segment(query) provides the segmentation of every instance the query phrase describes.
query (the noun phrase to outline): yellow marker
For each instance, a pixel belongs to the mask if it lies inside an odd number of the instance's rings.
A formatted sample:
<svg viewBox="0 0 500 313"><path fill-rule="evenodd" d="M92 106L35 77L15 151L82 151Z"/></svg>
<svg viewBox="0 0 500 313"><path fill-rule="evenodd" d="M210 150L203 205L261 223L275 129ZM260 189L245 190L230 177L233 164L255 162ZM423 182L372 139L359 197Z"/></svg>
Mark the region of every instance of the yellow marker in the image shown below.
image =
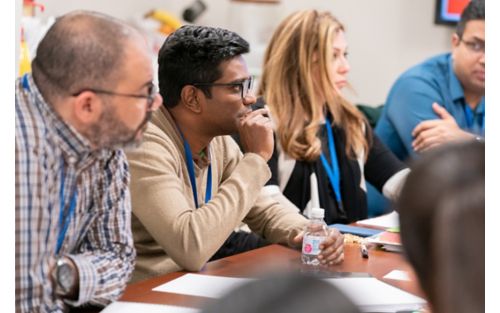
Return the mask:
<svg viewBox="0 0 500 313"><path fill-rule="evenodd" d="M158 21L162 24L159 29L159 31L163 33L168 34L174 31L182 26L182 24L177 18L163 10L152 10L145 15L146 18L150 18L154 19Z"/></svg>
<svg viewBox="0 0 500 313"><path fill-rule="evenodd" d="M31 60L28 47L26 42L24 38L24 31L25 30L21 29L21 33L20 54L20 63L19 76L23 76L25 74L31 72Z"/></svg>

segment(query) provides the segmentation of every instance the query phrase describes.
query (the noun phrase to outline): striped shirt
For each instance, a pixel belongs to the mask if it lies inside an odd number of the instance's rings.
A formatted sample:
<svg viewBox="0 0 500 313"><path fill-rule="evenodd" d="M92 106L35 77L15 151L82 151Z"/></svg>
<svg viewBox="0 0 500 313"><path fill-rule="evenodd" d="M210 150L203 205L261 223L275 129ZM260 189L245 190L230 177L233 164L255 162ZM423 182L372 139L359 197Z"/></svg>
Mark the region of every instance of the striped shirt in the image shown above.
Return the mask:
<svg viewBox="0 0 500 313"><path fill-rule="evenodd" d="M16 312L61 312L68 309L68 305L77 306L82 304L105 305L118 298L122 293L135 265L135 253L130 227L131 209L130 204L128 163L122 150L92 150L89 141L61 119L50 105L45 102L30 75L16 80L16 141L15 171L16 175L15 217L16 243ZM67 256L73 260L79 271L79 295L76 301L63 300L56 298L49 270L59 256ZM76 196L76 205L63 240L60 252L56 255L56 247L61 228L59 218L62 209L64 219L68 213L71 201Z"/></svg>

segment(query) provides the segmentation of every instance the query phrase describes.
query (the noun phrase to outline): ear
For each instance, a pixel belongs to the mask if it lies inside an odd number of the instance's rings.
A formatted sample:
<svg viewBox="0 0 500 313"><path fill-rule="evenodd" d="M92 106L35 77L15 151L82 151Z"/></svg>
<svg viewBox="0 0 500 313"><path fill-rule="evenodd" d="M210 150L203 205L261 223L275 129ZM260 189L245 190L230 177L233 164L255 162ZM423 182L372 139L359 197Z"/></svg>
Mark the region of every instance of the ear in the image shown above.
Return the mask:
<svg viewBox="0 0 500 313"><path fill-rule="evenodd" d="M102 100L94 93L90 91L85 91L75 97L73 104L73 114L75 118L80 124L85 125L89 125L97 122L102 113L104 104Z"/></svg>
<svg viewBox="0 0 500 313"><path fill-rule="evenodd" d="M200 90L197 88L191 85L187 85L182 88L181 93L181 104L187 108L189 110L195 113L201 113L201 99L204 96L200 95Z"/></svg>
<svg viewBox="0 0 500 313"><path fill-rule="evenodd" d="M452 47L453 49L457 47L458 47L459 43L460 43L460 39L458 35L459 34L454 33L452 36L452 41L451 39Z"/></svg>
<svg viewBox="0 0 500 313"><path fill-rule="evenodd" d="M460 43L460 39L458 35L455 32L452 36L451 44L452 44L451 50L452 58L453 60L455 57L455 55L457 52L458 47Z"/></svg>

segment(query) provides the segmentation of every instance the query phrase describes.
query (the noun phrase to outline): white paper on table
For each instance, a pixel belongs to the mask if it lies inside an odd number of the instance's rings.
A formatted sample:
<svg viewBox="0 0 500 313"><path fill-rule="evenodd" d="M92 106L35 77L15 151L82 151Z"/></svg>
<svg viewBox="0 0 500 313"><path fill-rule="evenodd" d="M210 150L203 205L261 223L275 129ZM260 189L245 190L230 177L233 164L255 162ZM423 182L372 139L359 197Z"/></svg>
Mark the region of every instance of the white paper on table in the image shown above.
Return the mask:
<svg viewBox="0 0 500 313"><path fill-rule="evenodd" d="M153 304L121 301L118 301L114 302L108 306L101 312L108 313L135 313L139 312L158 313L198 313L201 311L198 309L168 305Z"/></svg>
<svg viewBox="0 0 500 313"><path fill-rule="evenodd" d="M398 280L409 281L411 280L407 272L399 270L394 270L384 276L383 278L388 279Z"/></svg>
<svg viewBox="0 0 500 313"><path fill-rule="evenodd" d="M219 298L231 290L247 282L254 280L250 278L241 278L214 276L188 273L178 278L154 288L153 291L166 292L213 298Z"/></svg>
<svg viewBox="0 0 500 313"><path fill-rule="evenodd" d="M324 279L328 282L334 285L344 292L363 312L393 312L399 310L415 310L420 308L427 302L423 299L407 292L380 281L375 278L367 278L361 277L359 278L338 278Z"/></svg>
<svg viewBox="0 0 500 313"><path fill-rule="evenodd" d="M395 211L391 212L391 213L377 217L363 220L355 222L358 224L368 226L374 226L386 228L390 228L399 227L399 214Z"/></svg>

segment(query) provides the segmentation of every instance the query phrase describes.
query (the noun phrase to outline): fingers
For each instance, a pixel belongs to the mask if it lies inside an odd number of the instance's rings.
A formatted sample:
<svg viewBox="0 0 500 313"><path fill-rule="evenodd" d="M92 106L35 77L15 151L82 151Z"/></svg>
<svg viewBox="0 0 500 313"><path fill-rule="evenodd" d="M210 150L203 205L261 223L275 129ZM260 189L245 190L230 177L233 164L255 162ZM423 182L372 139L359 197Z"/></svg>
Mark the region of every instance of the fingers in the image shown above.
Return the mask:
<svg viewBox="0 0 500 313"><path fill-rule="evenodd" d="M302 243L303 239L304 231L301 232L296 236L292 239L292 243L295 245L300 245Z"/></svg>
<svg viewBox="0 0 500 313"><path fill-rule="evenodd" d="M253 111L249 111L249 112L245 114L240 117L240 122L246 122L246 121L254 119L256 117L264 117L268 119L269 115L269 113L267 109L261 108L263 109L258 109Z"/></svg>
<svg viewBox="0 0 500 313"><path fill-rule="evenodd" d="M430 128L420 131L413 141L412 146L415 151L419 151L425 148L425 146L430 144L437 139L437 138L439 134L439 130L435 127L434 128Z"/></svg>
<svg viewBox="0 0 500 313"><path fill-rule="evenodd" d="M269 112L265 109L260 109L253 111L249 112L239 118L239 124L240 128L244 126L254 126L259 125L266 126L266 128L270 128L271 126L271 121L267 114Z"/></svg>
<svg viewBox="0 0 500 313"><path fill-rule="evenodd" d="M416 152L422 152L432 147L437 146L443 143L443 142L442 138L438 135L434 135L431 133L422 133L421 135L414 140L412 144L413 148Z"/></svg>
<svg viewBox="0 0 500 313"><path fill-rule="evenodd" d="M446 109L438 104L439 103L434 102L432 106L433 109L436 114L442 119L450 119L450 118L454 120L454 118L448 113Z"/></svg>
<svg viewBox="0 0 500 313"><path fill-rule="evenodd" d="M341 263L344 259L344 238L342 234L336 229L332 229L331 234L324 240L320 246L321 252L318 258L322 264L328 265L332 265Z"/></svg>
<svg viewBox="0 0 500 313"><path fill-rule="evenodd" d="M271 119L265 115L269 114L267 109L260 109L248 112L239 118L237 127L240 137L240 141L243 147L243 150L247 153L255 153L261 156L266 162L271 158L274 148L274 143L272 125Z"/></svg>
<svg viewBox="0 0 500 313"><path fill-rule="evenodd" d="M435 128L441 124L442 124L442 120L427 120L429 121L424 121L419 123L414 129L412 132L412 136L415 137L419 136L420 133L429 129Z"/></svg>

